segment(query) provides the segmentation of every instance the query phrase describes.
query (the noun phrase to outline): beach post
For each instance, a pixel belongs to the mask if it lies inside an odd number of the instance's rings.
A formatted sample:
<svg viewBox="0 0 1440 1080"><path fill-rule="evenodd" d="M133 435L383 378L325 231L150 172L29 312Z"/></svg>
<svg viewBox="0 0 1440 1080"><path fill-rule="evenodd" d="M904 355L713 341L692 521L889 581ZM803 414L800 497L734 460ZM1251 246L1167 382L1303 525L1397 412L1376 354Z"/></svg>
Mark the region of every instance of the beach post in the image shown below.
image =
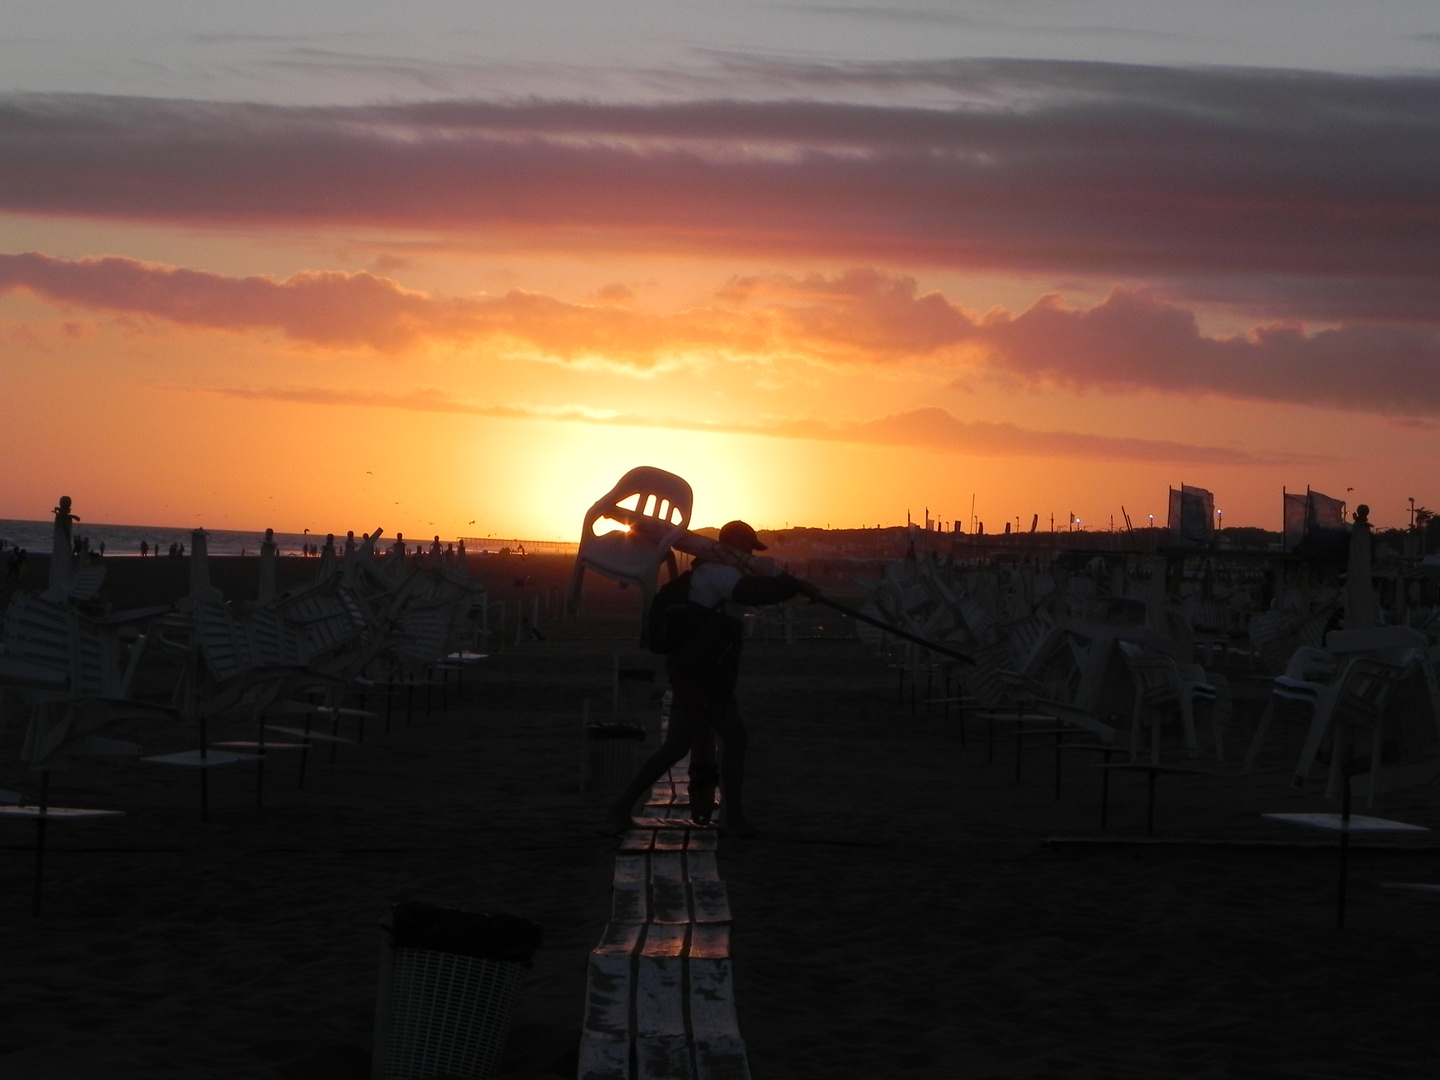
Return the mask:
<svg viewBox="0 0 1440 1080"><path fill-rule="evenodd" d="M1347 766L1343 771L1342 806L1339 851L1339 879L1337 889L1336 930L1343 929L1348 885L1348 852L1351 817L1351 793L1350 770Z"/></svg>
<svg viewBox="0 0 1440 1080"><path fill-rule="evenodd" d="M327 538L321 550L320 567L317 576L317 581L327 581L336 571L336 552L334 534L327 534Z"/></svg>
<svg viewBox="0 0 1440 1080"><path fill-rule="evenodd" d="M40 775L40 791L38 804L39 814L35 819L36 825L36 846L34 868L32 911L32 917L39 917L41 911L43 868L48 820L48 797L50 769L43 769Z"/></svg>
<svg viewBox="0 0 1440 1080"><path fill-rule="evenodd" d="M197 701L200 660L198 635L192 635L190 645L190 659L184 699L186 716L197 722L199 733L199 773L201 793L201 822L208 822L208 768L206 762L208 755L208 746L206 718ZM192 589L194 584L192 563Z"/></svg>
<svg viewBox="0 0 1440 1080"><path fill-rule="evenodd" d="M388 667L386 686L385 735L391 734L391 727L396 690L395 677L395 668L393 663Z"/></svg>
<svg viewBox="0 0 1440 1080"><path fill-rule="evenodd" d="M54 510L54 522L48 586L45 596L51 600L62 600L67 595L72 574L73 562L73 545L72 522L80 519L71 512L72 501L70 496L61 496Z"/></svg>
<svg viewBox="0 0 1440 1080"><path fill-rule="evenodd" d="M1378 611L1372 583L1371 551L1372 547L1371 526L1368 520L1369 506L1362 504L1356 508L1350 541L1345 590L1345 629L1350 630L1372 628L1378 624Z"/></svg>
<svg viewBox="0 0 1440 1080"><path fill-rule="evenodd" d="M274 598L276 588L276 564L277 546L273 540L274 533L272 528L266 528L265 537L260 546L260 567L258 599L263 602Z"/></svg>
<svg viewBox="0 0 1440 1080"><path fill-rule="evenodd" d="M191 531L192 542L190 554L189 577L189 595L193 598L197 598L210 589L207 534L203 528L198 528Z"/></svg>
<svg viewBox="0 0 1440 1080"><path fill-rule="evenodd" d="M257 809L263 807L264 779L266 759L266 726L264 721L263 708L258 702L253 711L257 727L256 751L258 758L256 765L256 803Z"/></svg>
<svg viewBox="0 0 1440 1080"><path fill-rule="evenodd" d="M587 791L589 758L589 735L591 698L584 698L582 710L582 722L580 727L581 741L580 768L580 776L579 789L582 794Z"/></svg>

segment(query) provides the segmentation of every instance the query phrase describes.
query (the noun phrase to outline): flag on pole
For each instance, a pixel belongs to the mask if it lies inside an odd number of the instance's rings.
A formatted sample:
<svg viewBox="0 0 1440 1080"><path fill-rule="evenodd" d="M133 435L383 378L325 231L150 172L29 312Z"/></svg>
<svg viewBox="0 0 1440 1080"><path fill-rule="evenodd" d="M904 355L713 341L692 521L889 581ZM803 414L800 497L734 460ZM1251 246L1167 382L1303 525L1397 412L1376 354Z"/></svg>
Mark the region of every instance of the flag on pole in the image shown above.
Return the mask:
<svg viewBox="0 0 1440 1080"><path fill-rule="evenodd" d="M1169 489L1168 529L1174 534L1172 542L1183 543L1206 544L1212 541L1214 529L1214 495L1207 489L1182 484L1181 490Z"/></svg>

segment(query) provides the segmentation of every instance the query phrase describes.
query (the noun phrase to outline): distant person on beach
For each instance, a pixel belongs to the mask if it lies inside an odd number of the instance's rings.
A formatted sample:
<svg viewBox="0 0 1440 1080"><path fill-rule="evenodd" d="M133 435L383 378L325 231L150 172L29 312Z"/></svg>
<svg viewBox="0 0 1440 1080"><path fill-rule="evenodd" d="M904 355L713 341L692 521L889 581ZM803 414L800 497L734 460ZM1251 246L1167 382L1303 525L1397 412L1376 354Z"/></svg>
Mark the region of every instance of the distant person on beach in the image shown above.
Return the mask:
<svg viewBox="0 0 1440 1080"><path fill-rule="evenodd" d="M148 542L142 539L140 546L140 554L142 558L148 556L149 550Z"/></svg>
<svg viewBox="0 0 1440 1080"><path fill-rule="evenodd" d="M353 530L348 531L344 547L344 557L348 560L355 552L357 548Z"/></svg>
<svg viewBox="0 0 1440 1080"><path fill-rule="evenodd" d="M817 596L815 587L784 572L770 576L747 573L714 559L697 558L692 566L688 600L688 628L683 641L666 659L673 699L665 743L641 765L632 780L606 812L607 829L618 834L632 827L633 804L669 769L687 753L705 729L714 730L723 746L719 776L725 803L727 830L735 836L750 837L758 834L744 814L743 793L744 765L748 736L735 697L743 635L741 618L731 610L734 605L767 605L781 603L799 594ZM742 521L731 521L721 529L718 542L745 555L766 549L751 526Z"/></svg>

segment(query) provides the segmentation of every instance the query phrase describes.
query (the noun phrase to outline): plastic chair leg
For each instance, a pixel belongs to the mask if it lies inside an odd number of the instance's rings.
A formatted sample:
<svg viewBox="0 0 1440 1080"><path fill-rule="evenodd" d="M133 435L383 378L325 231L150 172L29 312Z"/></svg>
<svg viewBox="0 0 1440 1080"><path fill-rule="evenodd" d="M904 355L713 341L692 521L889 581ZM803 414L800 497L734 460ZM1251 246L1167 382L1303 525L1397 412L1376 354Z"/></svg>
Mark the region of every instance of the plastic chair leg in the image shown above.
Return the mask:
<svg viewBox="0 0 1440 1080"><path fill-rule="evenodd" d="M1242 772L1248 774L1252 771L1257 760L1260 749L1268 733L1275 710L1275 699L1272 694L1263 713L1255 735L1248 750Z"/></svg>
<svg viewBox="0 0 1440 1080"><path fill-rule="evenodd" d="M1298 788L1303 786L1312 765L1317 755L1323 738L1329 730L1333 709L1333 702L1317 702L1310 729L1296 768L1293 785Z"/></svg>

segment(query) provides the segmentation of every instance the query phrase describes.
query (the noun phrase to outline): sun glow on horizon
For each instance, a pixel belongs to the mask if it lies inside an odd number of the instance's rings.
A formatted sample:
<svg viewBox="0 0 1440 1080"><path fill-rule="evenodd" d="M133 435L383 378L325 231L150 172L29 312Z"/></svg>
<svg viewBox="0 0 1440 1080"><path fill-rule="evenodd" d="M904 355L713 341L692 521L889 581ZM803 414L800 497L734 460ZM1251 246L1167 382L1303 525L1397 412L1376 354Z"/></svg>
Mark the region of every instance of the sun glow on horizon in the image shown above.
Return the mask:
<svg viewBox="0 0 1440 1080"><path fill-rule="evenodd" d="M1169 487L1198 483L1225 503L1225 525L1278 526L1281 488L1310 486L1371 504L1377 525L1404 524L1410 495L1425 501L1440 436L1440 341L1432 219L1440 81L1377 71L1359 86L1344 64L1287 71L1160 58L972 58L973 26L927 23L924 57L946 42L958 52L944 61L840 50L715 62L702 79L637 77L628 91L490 96L446 91L459 69L419 58L406 69L428 89L377 93L358 100L252 103L195 84L171 98L95 88L103 73L74 71L77 93L6 95L0 153L15 176L0 192L0 460L7 465L0 515L35 519L65 490L99 520L313 531L343 522L365 531L574 540L587 508L630 468L649 464L683 475L695 489L694 523L868 527L930 516L994 531L1017 519L1096 523L1163 512ZM856 30L834 6L809 14ZM441 19L488 19L479 8L455 9ZM1340 186L1329 162L1351 163Z"/></svg>

